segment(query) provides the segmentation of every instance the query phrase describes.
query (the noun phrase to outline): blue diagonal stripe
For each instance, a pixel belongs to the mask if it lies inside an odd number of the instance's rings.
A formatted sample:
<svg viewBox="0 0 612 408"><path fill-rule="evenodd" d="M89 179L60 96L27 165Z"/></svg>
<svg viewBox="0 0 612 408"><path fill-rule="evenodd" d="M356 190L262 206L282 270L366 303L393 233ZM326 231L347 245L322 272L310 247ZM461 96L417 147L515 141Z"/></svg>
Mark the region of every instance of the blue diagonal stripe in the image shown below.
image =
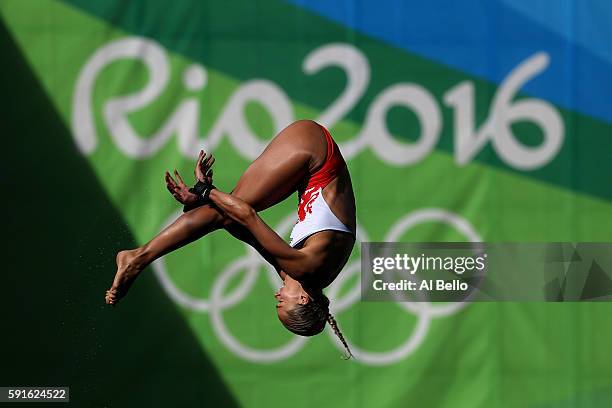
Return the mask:
<svg viewBox="0 0 612 408"><path fill-rule="evenodd" d="M558 105L612 123L612 24L612 1L542 0L501 0L479 1L432 0L410 3L400 0L352 0L338 1L316 0L287 0L299 6L395 46L495 83L500 83L513 68L530 55L544 50L551 56L551 63L547 70L527 84L523 90L530 94L550 101Z"/></svg>

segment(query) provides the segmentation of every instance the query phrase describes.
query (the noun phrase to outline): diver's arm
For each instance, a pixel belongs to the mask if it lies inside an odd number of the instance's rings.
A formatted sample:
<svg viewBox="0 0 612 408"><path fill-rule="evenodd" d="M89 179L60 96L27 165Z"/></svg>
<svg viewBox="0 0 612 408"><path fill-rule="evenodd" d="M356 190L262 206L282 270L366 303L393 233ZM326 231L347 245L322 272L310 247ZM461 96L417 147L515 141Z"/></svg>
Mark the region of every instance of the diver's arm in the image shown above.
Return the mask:
<svg viewBox="0 0 612 408"><path fill-rule="evenodd" d="M282 280L285 281L286 274L280 267L275 257L270 254L257 240L249 230L236 222L225 224L224 229L234 237L239 240L249 245L257 251L276 271Z"/></svg>
<svg viewBox="0 0 612 408"><path fill-rule="evenodd" d="M254 209L249 204L238 198L213 188L209 196L212 202L230 218L246 228L254 237L257 241L276 261L281 269L294 279L299 280L314 272L316 260L312 257L290 246L271 228L262 220Z"/></svg>

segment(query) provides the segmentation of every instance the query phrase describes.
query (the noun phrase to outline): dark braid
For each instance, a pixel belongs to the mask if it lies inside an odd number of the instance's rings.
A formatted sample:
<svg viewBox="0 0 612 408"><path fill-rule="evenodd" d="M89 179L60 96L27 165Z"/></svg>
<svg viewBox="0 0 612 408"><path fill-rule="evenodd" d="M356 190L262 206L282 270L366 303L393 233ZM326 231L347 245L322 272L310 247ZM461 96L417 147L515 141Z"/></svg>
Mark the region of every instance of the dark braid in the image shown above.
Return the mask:
<svg viewBox="0 0 612 408"><path fill-rule="evenodd" d="M355 356L353 356L351 351L344 337L338 327L337 323L335 319L331 314L332 313L328 313L327 318L327 320L329 324L332 328L337 337L339 338L346 350L347 354L345 354L343 358L347 360Z"/></svg>

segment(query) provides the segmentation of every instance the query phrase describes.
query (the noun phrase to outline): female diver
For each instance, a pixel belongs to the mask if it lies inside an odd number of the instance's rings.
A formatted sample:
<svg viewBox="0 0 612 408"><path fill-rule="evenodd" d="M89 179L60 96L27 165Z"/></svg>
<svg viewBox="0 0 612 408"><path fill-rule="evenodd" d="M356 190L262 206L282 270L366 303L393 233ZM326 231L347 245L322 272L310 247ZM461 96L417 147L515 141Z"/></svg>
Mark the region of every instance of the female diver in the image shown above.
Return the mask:
<svg viewBox="0 0 612 408"><path fill-rule="evenodd" d="M329 300L321 290L331 284L345 265L355 243L356 221L355 199L348 169L339 149L327 129L313 121L301 120L288 126L273 139L258 158L248 167L230 194L222 192L212 185L212 165L215 159L201 151L194 173L198 182L194 188L189 189L175 169L175 180L166 172L167 188L179 202L185 205L185 213L146 244L138 248L119 252L116 258L117 270L112 286L105 294L106 303L113 305L126 294L130 286L144 268L156 259L217 229L224 229L237 238L251 245L276 269L285 285L276 293L278 318L287 329L298 335L309 336L321 333L327 321L350 354L350 350L329 310ZM289 245L256 214L282 201L296 191L298 192L298 219L294 227Z"/></svg>

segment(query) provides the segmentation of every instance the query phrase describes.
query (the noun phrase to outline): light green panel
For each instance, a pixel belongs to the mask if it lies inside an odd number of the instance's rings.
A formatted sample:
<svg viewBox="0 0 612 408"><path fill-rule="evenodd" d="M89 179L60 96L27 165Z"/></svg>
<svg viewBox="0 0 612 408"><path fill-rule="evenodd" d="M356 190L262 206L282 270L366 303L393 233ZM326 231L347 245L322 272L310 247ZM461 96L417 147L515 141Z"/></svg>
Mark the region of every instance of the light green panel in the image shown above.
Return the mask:
<svg viewBox="0 0 612 408"><path fill-rule="evenodd" d="M277 363L250 363L229 350L212 328L210 314L182 309L183 314L236 397L244 406L271 406L288 397L294 407L329 406L406 406L422 400L422 406L492 406L504 401L504 406L518 406L528 394L533 403L559 401L593 388L600 383L566 376L597 364L604 375L608 375L612 357L601 352L606 346L593 339L594 345L578 344L586 340L578 335L591 320L606 321L609 305L477 304L445 317L432 318L417 350L396 363L378 366L356 361L344 362L327 333L308 340L299 353ZM371 240L383 240L390 229L405 215L428 208L446 209L466 219L485 241L612 241L612 231L602 220L612 217L612 204L512 173L475 163L459 168L450 154L434 150L423 162L407 167L388 166L368 148L348 162L356 190L359 222ZM151 238L178 207L164 187L163 172L175 166L190 180L194 161L181 155L174 137L154 156L144 159L128 159L113 142L100 115L109 98L139 90L149 81L146 69L140 64L122 60L107 67L99 76L94 89L93 108L99 144L88 159L103 186L141 244ZM75 82L83 65L97 48L127 34L62 3L42 0L37 2L5 1L0 5L1 14L60 114L70 127ZM170 80L162 95L144 109L130 115L130 121L140 134L149 134L160 127L182 102L195 96L201 105L199 135L208 134L230 97L244 84L218 70L207 69L208 81L201 93L186 90L181 76L192 61L169 52ZM165 257L165 264L174 283L186 294L207 299L219 273L245 254L244 245L219 232ZM336 315L347 338L358 347L381 353L399 347L415 334L419 320L395 304L358 304ZM222 312L230 332L247 347L264 349L280 347L293 338L276 321L272 288L262 269L249 295L239 304ZM225 139L217 148L216 185L229 191L249 162ZM454 241L466 239L455 230L439 223L421 224L399 238L408 241ZM249 105L246 115L252 128L262 138L270 138L273 128L261 107ZM273 227L296 209L294 197L263 214ZM340 141L359 132L361 124L344 120L331 129ZM320 111L292 100L296 118L316 118ZM351 261L358 261L359 251L356 247ZM609 338L609 327L597 328ZM550 323L546 328L539 327L542 320ZM235 288L242 275L228 287Z"/></svg>

